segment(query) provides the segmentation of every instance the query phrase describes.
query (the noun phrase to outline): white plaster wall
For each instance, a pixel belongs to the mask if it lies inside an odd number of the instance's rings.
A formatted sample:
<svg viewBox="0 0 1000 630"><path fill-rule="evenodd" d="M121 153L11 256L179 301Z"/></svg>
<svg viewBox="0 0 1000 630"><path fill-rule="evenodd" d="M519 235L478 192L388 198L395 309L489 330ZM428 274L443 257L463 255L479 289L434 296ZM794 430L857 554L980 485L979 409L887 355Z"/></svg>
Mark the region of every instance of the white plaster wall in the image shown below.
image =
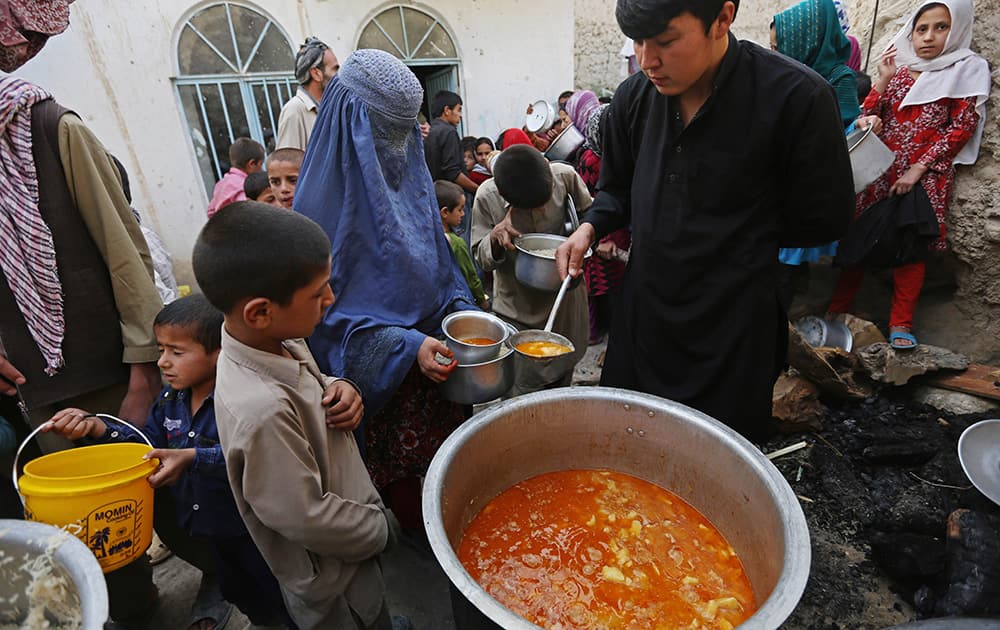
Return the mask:
<svg viewBox="0 0 1000 630"><path fill-rule="evenodd" d="M73 3L69 30L51 40L40 54L16 73L46 88L65 106L77 112L111 152L118 156L129 171L135 207L164 239L173 256L180 283L194 283L190 268L191 247L205 219L204 210L208 201L198 173L188 133L171 78L176 74L175 36L180 24L195 10L215 2L183 2L172 0L132 0L126 9L115 0L89 0ZM441 19L451 31L461 58L460 90L465 100L467 134L496 136L502 128L521 125L526 104L543 97L552 100L573 81L574 8L572 0L521 0L491 1L443 0L431 3L403 2ZM295 47L308 35L316 35L328 43L343 61L354 47L362 28L373 15L397 3L338 0L264 0L247 4L269 15L286 31Z"/></svg>

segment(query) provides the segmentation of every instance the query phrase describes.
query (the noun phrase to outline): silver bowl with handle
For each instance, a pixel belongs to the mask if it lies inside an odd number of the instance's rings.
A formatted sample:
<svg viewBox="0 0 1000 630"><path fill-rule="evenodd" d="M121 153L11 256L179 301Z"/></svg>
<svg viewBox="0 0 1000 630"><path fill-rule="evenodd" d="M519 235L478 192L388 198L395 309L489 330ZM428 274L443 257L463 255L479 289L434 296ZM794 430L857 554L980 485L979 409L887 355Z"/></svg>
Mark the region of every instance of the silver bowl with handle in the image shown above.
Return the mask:
<svg viewBox="0 0 1000 630"><path fill-rule="evenodd" d="M585 137L572 123L562 130L545 151L544 156L551 161L564 161L570 159L573 155L585 142Z"/></svg>
<svg viewBox="0 0 1000 630"><path fill-rule="evenodd" d="M554 251L568 239L562 236L542 233L528 233L514 239L514 245L517 252L517 259L515 263L515 278L523 285L545 292L557 292L562 282L556 264ZM575 288L582 280L582 274L571 282L570 288ZM589 259L592 253L589 248L584 258Z"/></svg>
<svg viewBox="0 0 1000 630"><path fill-rule="evenodd" d="M518 482L545 472L575 469L609 469L637 476L674 492L706 516L735 548L751 583L759 609L741 625L741 630L772 630L780 627L796 606L808 580L811 557L809 531L797 496L779 471L753 444L720 422L687 406L647 394L601 387L559 388L513 398L479 413L453 432L436 453L425 478L422 501L424 522L431 548L452 584L457 627L535 630L536 626L506 608L475 582L460 562L456 554L468 525L489 501Z"/></svg>
<svg viewBox="0 0 1000 630"><path fill-rule="evenodd" d="M446 338L445 342L460 365L471 365L486 362L498 357L501 352L503 344L510 335L509 327L499 318L494 315L480 311L466 310L452 313L445 317L442 323L442 329ZM494 340L492 344L473 344L463 341L474 338Z"/></svg>
<svg viewBox="0 0 1000 630"><path fill-rule="evenodd" d="M483 363L466 365L459 364L452 371L447 380L438 385L442 396L448 400L464 405L472 405L491 401L500 397L513 387L515 380L514 350L504 345L499 356Z"/></svg>

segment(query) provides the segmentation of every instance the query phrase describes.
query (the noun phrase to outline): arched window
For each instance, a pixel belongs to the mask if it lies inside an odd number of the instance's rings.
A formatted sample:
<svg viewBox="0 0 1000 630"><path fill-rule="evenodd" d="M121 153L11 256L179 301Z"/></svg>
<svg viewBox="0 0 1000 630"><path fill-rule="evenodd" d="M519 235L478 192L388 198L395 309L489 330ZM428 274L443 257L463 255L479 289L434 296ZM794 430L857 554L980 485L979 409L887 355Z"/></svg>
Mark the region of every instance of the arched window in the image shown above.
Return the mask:
<svg viewBox="0 0 1000 630"><path fill-rule="evenodd" d="M425 91L425 115L429 115L429 102L439 90L459 91L459 78L458 67L460 61L455 43L442 22L429 14L408 6L393 6L377 14L362 30L358 43L358 48L372 48L384 50L396 56L409 66L421 81Z"/></svg>
<svg viewBox="0 0 1000 630"><path fill-rule="evenodd" d="M281 107L295 93L294 68L294 52L288 37L276 23L256 9L238 2L222 2L201 9L182 24L177 42L177 59L178 75L174 81L206 189L210 196L215 183L229 169L228 148L237 137L249 136L271 149Z"/></svg>

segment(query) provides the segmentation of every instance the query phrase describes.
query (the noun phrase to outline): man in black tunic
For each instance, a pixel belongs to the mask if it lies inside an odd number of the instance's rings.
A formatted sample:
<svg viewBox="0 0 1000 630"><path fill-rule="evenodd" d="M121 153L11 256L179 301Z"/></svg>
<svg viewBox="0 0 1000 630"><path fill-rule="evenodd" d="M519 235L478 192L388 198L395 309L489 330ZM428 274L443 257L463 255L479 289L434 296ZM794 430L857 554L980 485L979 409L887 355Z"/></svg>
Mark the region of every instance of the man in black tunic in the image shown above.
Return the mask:
<svg viewBox="0 0 1000 630"><path fill-rule="evenodd" d="M583 252L599 238L623 226L632 225L633 243L619 308L612 328L601 384L651 393L692 406L750 437L762 436L770 417L773 384L785 361L788 322L776 296L777 248L819 245L837 239L846 229L854 209L851 169L835 96L828 83L808 68L749 42L738 41L730 32L737 6L730 0L618 0L616 15L624 34L633 38L640 69L617 89L604 130L604 154L597 196L582 225L556 255L562 273L580 274Z"/></svg>

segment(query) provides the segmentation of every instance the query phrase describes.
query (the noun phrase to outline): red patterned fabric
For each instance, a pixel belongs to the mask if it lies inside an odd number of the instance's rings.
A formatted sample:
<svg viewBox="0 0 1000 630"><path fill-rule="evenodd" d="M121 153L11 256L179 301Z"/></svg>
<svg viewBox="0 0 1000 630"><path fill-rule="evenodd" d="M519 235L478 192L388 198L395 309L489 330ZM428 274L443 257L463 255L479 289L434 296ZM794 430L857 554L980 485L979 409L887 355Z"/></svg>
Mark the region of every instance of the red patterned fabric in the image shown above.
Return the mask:
<svg viewBox="0 0 1000 630"><path fill-rule="evenodd" d="M955 99L942 99L933 103L900 108L902 101L915 82L906 68L900 68L890 81L885 94L872 90L862 106L862 115L878 115L884 124L880 136L887 146L896 153L896 158L888 172L857 196L857 214L888 196L890 187L915 163L925 164L929 169L920 181L930 200L938 219L942 236L931 245L933 251L943 251L946 247L946 236L945 220L948 203L955 176L953 160L975 131L978 121L975 98Z"/></svg>
<svg viewBox="0 0 1000 630"><path fill-rule="evenodd" d="M375 486L382 492L393 482L424 476L433 457L442 443L465 419L464 408L443 398L437 387L414 366L389 401L378 413L365 420L365 462Z"/></svg>
<svg viewBox="0 0 1000 630"><path fill-rule="evenodd" d="M618 260L605 260L593 255L585 268L585 276L588 289L588 295L594 297L606 294L616 289L620 284L625 271L626 264ZM591 149L586 148L581 154L576 166L576 170L592 195L595 194L597 182L599 178L601 160ZM631 245L631 237L630 232L626 227L611 233L599 242L612 242L621 250L628 250Z"/></svg>
<svg viewBox="0 0 1000 630"><path fill-rule="evenodd" d="M69 6L72 0L0 0L0 70L8 72L15 70L38 53L44 45L49 37L63 32L68 26L70 13Z"/></svg>

